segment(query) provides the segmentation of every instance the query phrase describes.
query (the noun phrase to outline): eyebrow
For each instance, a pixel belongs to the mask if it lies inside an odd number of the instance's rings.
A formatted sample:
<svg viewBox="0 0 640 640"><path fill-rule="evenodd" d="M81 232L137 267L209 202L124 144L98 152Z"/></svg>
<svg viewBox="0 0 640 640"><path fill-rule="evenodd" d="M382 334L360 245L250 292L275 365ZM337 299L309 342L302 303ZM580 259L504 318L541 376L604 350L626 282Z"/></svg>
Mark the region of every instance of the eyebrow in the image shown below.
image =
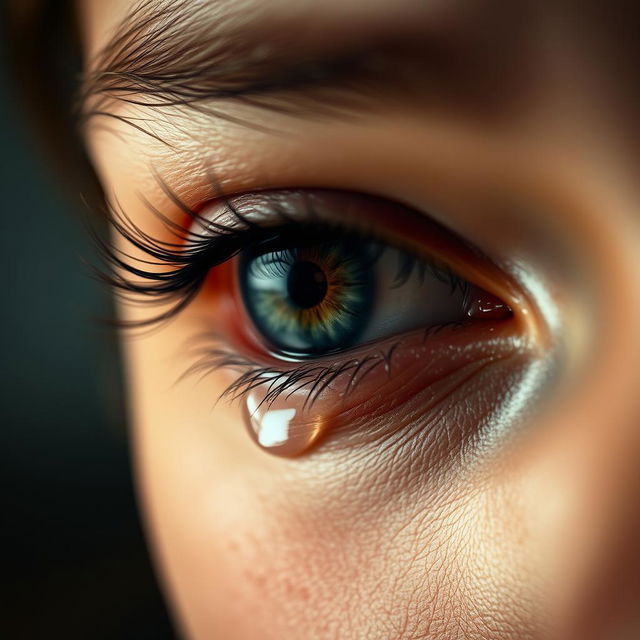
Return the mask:
<svg viewBox="0 0 640 640"><path fill-rule="evenodd" d="M134 8L118 27L107 44L90 63L81 88L80 111L84 122L97 115L110 115L120 119L115 110L119 103L155 108L187 106L199 110L212 101L233 99L281 110L294 110L297 101L309 104L315 89L331 89L331 96L324 92L315 106L322 109L353 104L355 98L376 87L389 91L400 87L401 70L408 70L408 59L420 59L422 70L437 49L426 35L428 21L418 26L407 18L368 21L365 16L354 25L334 11L334 16L324 16L328 26L325 30L285 11L270 12L262 7L251 10L251 4L216 0L196 3L183 0L144 0ZM287 99L264 101L273 95ZM391 61L400 57L404 63L396 64Z"/></svg>

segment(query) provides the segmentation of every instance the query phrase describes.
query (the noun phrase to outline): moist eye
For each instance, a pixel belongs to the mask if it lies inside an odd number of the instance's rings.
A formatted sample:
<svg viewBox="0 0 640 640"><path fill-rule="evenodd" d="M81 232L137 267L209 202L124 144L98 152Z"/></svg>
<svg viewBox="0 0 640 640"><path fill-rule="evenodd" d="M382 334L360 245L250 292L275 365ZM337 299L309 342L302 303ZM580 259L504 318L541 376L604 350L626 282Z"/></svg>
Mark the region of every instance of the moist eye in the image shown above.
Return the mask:
<svg viewBox="0 0 640 640"><path fill-rule="evenodd" d="M465 320L468 283L426 261L387 244L352 234L342 234L317 228L314 233L305 232L304 236L287 235L274 240L276 246L265 244L247 248L241 254L238 264L239 295L255 332L268 348L283 355L301 358L311 358L346 350L363 343L385 338L409 330Z"/></svg>

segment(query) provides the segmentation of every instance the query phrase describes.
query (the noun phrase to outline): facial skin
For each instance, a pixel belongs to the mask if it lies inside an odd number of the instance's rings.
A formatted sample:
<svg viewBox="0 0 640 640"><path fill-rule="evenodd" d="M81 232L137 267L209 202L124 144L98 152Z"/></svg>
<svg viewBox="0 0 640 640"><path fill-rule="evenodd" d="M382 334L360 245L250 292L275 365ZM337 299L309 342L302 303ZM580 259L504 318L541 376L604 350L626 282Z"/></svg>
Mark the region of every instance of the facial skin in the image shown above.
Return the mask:
<svg viewBox="0 0 640 640"><path fill-rule="evenodd" d="M172 239L149 203L174 221L182 212L161 189L158 176L192 208L215 200L221 186L226 194L249 194L268 189L337 190L379 196L434 219L483 251L500 272L485 275L481 285L510 304L514 317L504 330L508 354L450 388L411 396L402 377L359 392L365 411L346 413L307 455L287 459L264 451L246 434L241 403L215 402L234 377L227 370L178 380L195 358L184 342L197 333L225 326L224 310L205 291L171 321L141 335L123 337L139 487L156 561L179 625L187 638L395 639L639 638L640 566L640 398L636 376L640 370L640 244L637 129L638 53L630 10L620 3L496 1L418 2L414 1L230 2L173 3L174 11L198 8L197 33L244 62L251 43L302 57L385 43L383 63L368 79L365 99L322 115L285 92L289 111L221 98L206 104L216 109L133 105L110 99L103 109L124 119L94 114L86 124L86 140L108 199L153 238ZM128 0L78 2L89 72L135 3ZM142 319L147 311L124 303L119 310L124 320ZM481 341L481 335L460 332L443 340ZM373 214L360 222L392 235ZM400 400L390 413L380 407L390 397ZM486 342L481 354L495 354L496 342ZM428 234L416 232L414 243L428 243ZM163 6L149 1L144 12Z"/></svg>

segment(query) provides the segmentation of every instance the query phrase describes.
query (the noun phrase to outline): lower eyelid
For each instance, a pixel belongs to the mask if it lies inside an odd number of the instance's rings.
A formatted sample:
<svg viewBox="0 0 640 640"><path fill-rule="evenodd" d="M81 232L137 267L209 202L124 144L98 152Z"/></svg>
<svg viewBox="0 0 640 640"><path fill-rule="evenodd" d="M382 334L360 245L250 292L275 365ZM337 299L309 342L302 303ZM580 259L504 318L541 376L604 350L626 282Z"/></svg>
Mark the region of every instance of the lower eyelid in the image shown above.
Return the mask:
<svg viewBox="0 0 640 640"><path fill-rule="evenodd" d="M296 417L290 431L298 430L299 442L289 442L282 446L281 455L300 455L310 446L309 437L326 440L323 451L391 438L411 420L427 423L436 415L461 403L467 405L463 423L456 425L462 431L469 431L502 401L495 389L505 387L501 380L522 369L535 355L513 320L498 322L474 323L461 327L445 326L439 332L421 330L355 349L338 357L327 358L312 364L343 372L331 378L329 384L311 382L287 387L285 392L264 404L268 392L273 390L272 377L242 395L242 401L256 407L265 405L260 417L267 411L293 411ZM485 375L482 403L469 402L465 389L471 386L471 380ZM280 383L286 386L288 379L287 363L280 363Z"/></svg>
<svg viewBox="0 0 640 640"><path fill-rule="evenodd" d="M349 372L334 381L314 402L316 409L326 413L331 406L336 407L336 397L341 399L338 411L343 415L367 405L367 416L375 415L379 412L374 405L384 405L388 410L406 401L407 397L438 383L466 367L496 362L526 350L522 341L505 326L498 328L499 325L485 326L462 325L442 327L439 331L420 330L358 349L343 355L343 361L354 360L360 362L368 356L377 356L377 366L368 371L365 367L354 382ZM322 406L325 400L329 406Z"/></svg>

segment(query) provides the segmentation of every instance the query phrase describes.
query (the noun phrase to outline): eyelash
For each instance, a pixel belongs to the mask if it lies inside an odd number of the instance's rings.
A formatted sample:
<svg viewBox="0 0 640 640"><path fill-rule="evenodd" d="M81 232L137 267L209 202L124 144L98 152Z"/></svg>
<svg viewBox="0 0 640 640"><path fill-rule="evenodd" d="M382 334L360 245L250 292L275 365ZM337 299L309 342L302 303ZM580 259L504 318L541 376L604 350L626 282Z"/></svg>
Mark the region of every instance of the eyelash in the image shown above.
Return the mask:
<svg viewBox="0 0 640 640"><path fill-rule="evenodd" d="M239 372L240 376L223 390L217 401L228 399L233 402L242 399L247 393L260 386L266 386L266 392L258 407L265 403L268 407L282 396L286 399L306 388L306 396L303 408L311 408L320 395L339 375L350 374L343 397L343 402L368 375L373 373L382 365L390 378L393 374L392 361L394 352L401 346L403 340L399 339L384 349L360 358L352 358L340 364L334 362L327 365L303 362L286 369L258 365L246 358L228 350L217 348L204 348L204 355L183 374L180 379L199 374L206 375L219 370L229 370ZM461 329L466 326L466 322L460 322L432 326L423 330L424 340L444 329ZM216 334L208 334L204 337L212 338L218 346L220 339Z"/></svg>
<svg viewBox="0 0 640 640"><path fill-rule="evenodd" d="M397 342L387 349L360 359L354 358L342 364L333 363L326 365L305 362L284 370L266 366L257 366L249 360L224 349L207 350L203 358L186 372L185 376L202 372L207 373L223 369L240 371L240 376L223 391L219 399L227 398L233 401L241 399L250 391L260 386L266 386L266 391L262 403L270 405L286 393L292 395L306 388L305 407L311 407L316 399L333 380L342 374L351 373L345 397L356 387L356 379L358 384L379 366L384 364L389 370L392 354L400 343ZM361 378L356 378L362 372Z"/></svg>
<svg viewBox="0 0 640 640"><path fill-rule="evenodd" d="M307 238L317 244L319 237L329 242L348 237L363 237L361 232L325 222L312 222L320 217L309 200L305 200L307 222L295 221L280 207L273 202L270 218L283 221L278 225L261 226L242 215L229 197L220 196L219 201L236 221L232 224L216 223L206 219L201 213L189 207L163 185L164 190L179 207L191 224L187 226L173 222L152 206L148 206L176 240L172 242L153 238L134 223L121 208L111 207L111 226L124 241L151 259L136 258L95 235L95 240L103 260L111 269L107 272L100 272L101 279L125 296L141 296L151 304L162 306L175 301L169 310L142 320L118 323L121 328L131 328L153 326L171 319L182 311L197 295L211 269L221 265L249 247L261 245L277 251L277 244L286 244L286 240L298 242ZM415 269L420 269L422 278L426 272L449 284L452 292L459 289L466 295L470 284L434 258L423 261L407 252L407 259L400 264L395 279L399 287L411 276ZM387 242L382 238L367 232L366 240ZM168 271L162 271L157 268L174 267Z"/></svg>
<svg viewBox="0 0 640 640"><path fill-rule="evenodd" d="M171 320L183 310L197 297L211 270L230 260L247 247L284 245L288 239L298 242L306 237L317 242L319 235L329 241L349 236L362 237L361 231L317 221L319 216L309 199L305 199L304 221L294 220L273 201L270 218L282 221L277 226L262 226L250 220L238 210L230 198L222 195L217 200L232 217L232 224L214 223L179 199L163 182L165 192L184 214L188 224L177 224L149 204L149 209L161 220L174 241L161 240L152 237L135 224L121 208L111 207L111 224L116 233L129 245L143 253L145 258L136 257L97 237L98 249L111 270L100 273L101 278L117 291L125 301L135 300L158 306L170 305L168 309L142 320L117 322L117 326L127 330L155 327ZM284 367L262 366L229 349L218 348L224 340L211 331L207 337L214 340L216 348L204 347L204 353L180 378L196 374L206 375L222 369L236 371L241 375L222 392L219 399L237 400L256 387L264 385L266 390L263 402L271 405L282 395L306 391L305 404L311 405L323 390L339 375L350 373L345 396L352 391L371 373L382 365L391 377L393 353L401 343L401 338L385 349L340 363L332 362L303 361ZM471 285L435 259L427 262L407 253L408 259L399 264L395 279L399 287L419 268L421 278L428 272L448 284L452 291L461 290L466 300ZM439 325L425 329L424 337L438 332L445 326ZM383 238L367 233L367 240L386 242ZM460 323L446 327L465 326Z"/></svg>

